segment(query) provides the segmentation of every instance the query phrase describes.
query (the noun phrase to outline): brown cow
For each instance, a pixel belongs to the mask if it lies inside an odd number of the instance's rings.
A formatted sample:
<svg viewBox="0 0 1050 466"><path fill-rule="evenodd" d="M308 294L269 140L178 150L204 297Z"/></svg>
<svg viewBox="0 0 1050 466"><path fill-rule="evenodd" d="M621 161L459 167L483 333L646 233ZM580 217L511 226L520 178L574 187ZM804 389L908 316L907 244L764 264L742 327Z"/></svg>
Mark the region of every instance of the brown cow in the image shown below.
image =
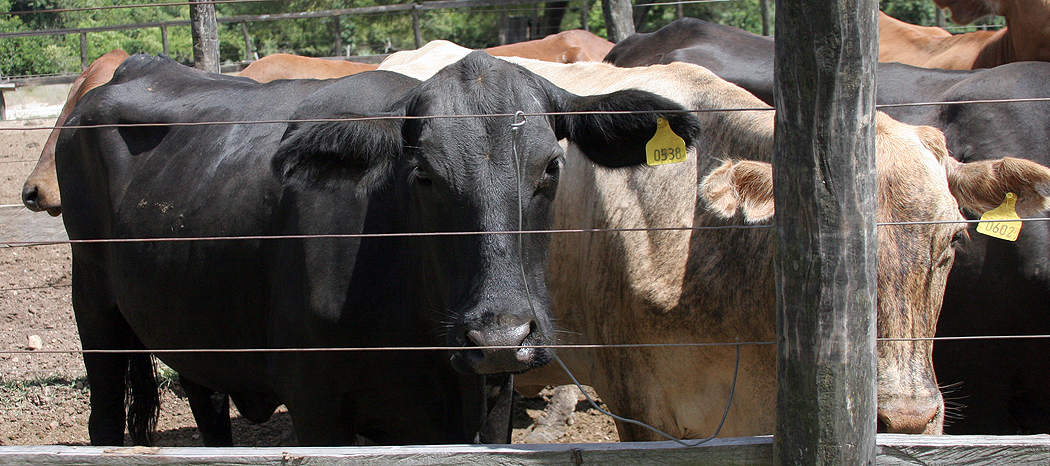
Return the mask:
<svg viewBox="0 0 1050 466"><path fill-rule="evenodd" d="M914 25L892 17L879 10L879 28L880 34L887 34L898 35L904 33L911 33L937 37L949 37L953 35L950 32L940 27Z"/></svg>
<svg viewBox="0 0 1050 466"><path fill-rule="evenodd" d="M614 229L610 232L555 234L552 239L549 277L553 308L565 343L604 344L638 344L775 341L775 291L772 263L774 239L771 229L679 230L659 228L720 226L767 222L773 214L769 163L773 144L773 111L757 112L702 112L698 153L689 153L688 163L620 171L605 170L587 163L571 145L555 201L555 229ZM1036 212L1050 204L1032 188L1050 185L1050 169L1014 158L963 164L948 157L943 136L937 129L901 124L880 113L877 118L878 222L962 221L960 207L982 212L998 206L1007 189L1025 193L1024 215ZM615 413L645 422L683 439L708 437L718 424L733 380L734 350L730 347L673 347L669 348L566 349L558 352L581 381L595 387ZM954 256L954 237L966 228L962 222L879 227L878 334L880 338L933 337L946 277ZM508 58L571 92L586 94L634 88L658 93L692 109L758 108L765 105L752 95L697 66L683 63L624 69L601 63L558 64ZM940 433L943 425L943 402L932 367L931 342L878 342L878 411L884 431ZM772 434L775 412L775 347L746 345L742 349L741 373L723 436ZM430 47L431 54L379 67L421 78L465 53L448 47ZM518 384L562 384L567 380L557 366L515 377ZM622 440L655 440L661 438L632 425L618 425Z"/></svg>
<svg viewBox="0 0 1050 466"><path fill-rule="evenodd" d="M952 20L959 24L968 24L984 16L997 15L1005 17L1007 27L997 31L979 31L948 36L936 32L936 28L926 28L896 21L884 15L880 19L880 62L898 62L928 68L961 69L991 68L1003 64L1019 61L1050 61L1050 4L1042 0L934 0L938 7L950 9Z"/></svg>
<svg viewBox="0 0 1050 466"><path fill-rule="evenodd" d="M615 44L592 33L582 30L570 30L547 36L541 39L487 48L483 50L494 56L505 56L526 58L558 63L593 62L600 62Z"/></svg>
<svg viewBox="0 0 1050 466"><path fill-rule="evenodd" d="M52 131L44 145L38 163L24 184L22 198L24 205L32 211L46 211L53 216L61 215L61 204L54 163L54 150L61 130L56 128ZM73 83L56 123L56 127L62 126L78 100L87 92L109 81L112 77L115 69L129 56L124 50L115 49L94 60Z"/></svg>
<svg viewBox="0 0 1050 466"><path fill-rule="evenodd" d="M378 65L341 60L307 57L284 53L276 53L261 58L253 62L239 72L238 76L249 78L262 83L268 82L279 79L327 79L338 78L362 72L376 69Z"/></svg>

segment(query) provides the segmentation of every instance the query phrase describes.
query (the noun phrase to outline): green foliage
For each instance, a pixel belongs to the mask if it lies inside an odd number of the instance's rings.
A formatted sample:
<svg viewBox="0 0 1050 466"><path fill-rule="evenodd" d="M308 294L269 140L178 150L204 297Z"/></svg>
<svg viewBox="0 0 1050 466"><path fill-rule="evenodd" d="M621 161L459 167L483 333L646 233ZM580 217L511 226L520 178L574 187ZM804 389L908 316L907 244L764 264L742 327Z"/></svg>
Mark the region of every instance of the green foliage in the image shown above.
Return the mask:
<svg viewBox="0 0 1050 466"><path fill-rule="evenodd" d="M880 0L880 9L888 15L908 23L926 26L938 26L936 17L937 8L931 0ZM950 22L950 12L946 10L943 15L947 19L945 27L955 33L967 32L979 29L983 25L991 25L1000 26L1005 25L1005 19L1001 17L990 17L979 20L968 27L961 27Z"/></svg>
<svg viewBox="0 0 1050 466"><path fill-rule="evenodd" d="M9 76L76 73L81 71L81 35L75 34L0 39L0 73ZM0 15L0 31L7 32L42 30L64 28L86 28L130 24L150 23L188 19L188 9L168 6L149 8L130 8L15 15ZM156 54L164 51L160 28L142 28L114 31L93 32L86 35L87 58L89 62L116 48L121 48L130 53L143 52ZM36 11L60 8L88 8L122 4L116 0L0 0L0 11ZM187 64L192 61L192 46L188 27L168 29L172 57Z"/></svg>
<svg viewBox="0 0 1050 466"><path fill-rule="evenodd" d="M64 48L54 43L52 38L45 36L13 38L0 40L0 76L9 76L29 74L50 74L66 72L67 69L72 69L67 52ZM10 32L34 30L33 26L23 23L23 18L34 15L1 15L0 20L0 31ZM17 11L9 0L0 0L0 11ZM23 10L29 6L23 4L16 7Z"/></svg>
<svg viewBox="0 0 1050 466"><path fill-rule="evenodd" d="M761 8L759 0L736 0L734 1L718 1L687 4L683 5L683 16L701 19L707 21L736 27L757 34L762 34L762 23ZM640 26L636 23L637 32L652 32L664 26L678 18L676 5L655 5L647 8L644 20ZM770 7L773 11L774 0L770 0ZM638 12L638 7L636 7L636 21Z"/></svg>
<svg viewBox="0 0 1050 466"><path fill-rule="evenodd" d="M929 26L936 26L936 12L937 8L931 0L880 0L880 9L888 15L905 22L918 25Z"/></svg>
<svg viewBox="0 0 1050 466"><path fill-rule="evenodd" d="M587 3L588 10L587 15L588 21L587 26L589 31L599 36L604 37L608 36L600 0L589 0ZM582 10L585 4L583 0L570 1L561 24L561 30L584 29L582 18Z"/></svg>

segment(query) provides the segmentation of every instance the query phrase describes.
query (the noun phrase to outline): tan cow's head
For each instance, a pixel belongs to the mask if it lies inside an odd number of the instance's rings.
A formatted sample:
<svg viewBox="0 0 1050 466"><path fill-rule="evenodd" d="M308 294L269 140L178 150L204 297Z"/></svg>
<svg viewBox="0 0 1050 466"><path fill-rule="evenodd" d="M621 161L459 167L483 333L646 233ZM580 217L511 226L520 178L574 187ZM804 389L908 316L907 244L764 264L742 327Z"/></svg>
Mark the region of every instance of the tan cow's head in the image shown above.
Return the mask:
<svg viewBox="0 0 1050 466"><path fill-rule="evenodd" d="M1025 160L1009 158L963 164L949 157L942 132L933 128L906 125L879 114L877 139L878 203L877 221L881 224L878 228L878 335L880 339L934 337L947 276L954 260L956 241L965 237L966 224L949 222L964 221L960 208L980 214L1001 204L1007 192L1018 194L1017 214L1030 216L1049 207L1047 196L1050 192L1050 169ZM940 433L943 427L944 405L932 367L932 340L920 341L879 341L878 346L879 419L885 430L893 432ZM701 194L708 208L721 217L730 218L739 210L750 223L771 219L773 212L772 169L769 163L753 161L727 161L706 175L701 184ZM929 223L900 225L909 222Z"/></svg>

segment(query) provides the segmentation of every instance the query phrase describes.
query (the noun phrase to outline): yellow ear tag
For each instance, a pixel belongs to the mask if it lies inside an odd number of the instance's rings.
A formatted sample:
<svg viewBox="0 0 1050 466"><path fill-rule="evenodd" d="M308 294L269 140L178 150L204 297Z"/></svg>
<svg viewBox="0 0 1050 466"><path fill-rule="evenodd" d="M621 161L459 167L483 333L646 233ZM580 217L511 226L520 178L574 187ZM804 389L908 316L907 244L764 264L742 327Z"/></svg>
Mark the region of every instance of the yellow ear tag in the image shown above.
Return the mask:
<svg viewBox="0 0 1050 466"><path fill-rule="evenodd" d="M995 209L985 212L981 217L982 222L977 225L977 232L993 237L1009 241L1016 241L1023 222L1018 221L1005 221L983 222L986 220L1020 220L1015 210L1017 196L1012 192L1007 194L1002 204Z"/></svg>
<svg viewBox="0 0 1050 466"><path fill-rule="evenodd" d="M661 117L657 119L657 129L655 134L651 140L646 144L647 158L648 165L653 166L671 163L682 162L686 160L686 146L684 140L673 132L667 120Z"/></svg>

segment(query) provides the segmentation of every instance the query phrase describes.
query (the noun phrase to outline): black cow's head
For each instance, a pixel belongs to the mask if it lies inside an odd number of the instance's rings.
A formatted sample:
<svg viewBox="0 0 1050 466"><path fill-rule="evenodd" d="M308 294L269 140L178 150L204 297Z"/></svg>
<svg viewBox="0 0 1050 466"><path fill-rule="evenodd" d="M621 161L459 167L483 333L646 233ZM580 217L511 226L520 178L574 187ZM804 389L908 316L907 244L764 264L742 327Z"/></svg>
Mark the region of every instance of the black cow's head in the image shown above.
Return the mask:
<svg viewBox="0 0 1050 466"><path fill-rule="evenodd" d="M565 157L557 140L568 137L594 162L614 168L645 163L645 145L654 134L658 115L668 119L673 130L690 144L699 127L694 115L672 112L682 108L669 100L646 92L632 90L587 97L572 95L521 67L475 52L406 92L388 111L392 114L411 118L344 122L305 123L290 128L273 162L274 171L286 182L305 187L339 186L351 181L366 192L386 188L397 194L397 208L408 231L439 232L500 232L548 229L552 222L554 198ZM552 349L469 349L484 346L546 345L554 342L546 280L550 235L499 233L433 236L422 241L421 266L436 311L446 328L446 345L464 349L452 352L452 364L459 369L482 374L518 372L543 365L551 359ZM523 120L512 115L519 111L528 114L555 112L598 112L589 114L527 116ZM659 114L608 114L619 110L673 110Z"/></svg>

